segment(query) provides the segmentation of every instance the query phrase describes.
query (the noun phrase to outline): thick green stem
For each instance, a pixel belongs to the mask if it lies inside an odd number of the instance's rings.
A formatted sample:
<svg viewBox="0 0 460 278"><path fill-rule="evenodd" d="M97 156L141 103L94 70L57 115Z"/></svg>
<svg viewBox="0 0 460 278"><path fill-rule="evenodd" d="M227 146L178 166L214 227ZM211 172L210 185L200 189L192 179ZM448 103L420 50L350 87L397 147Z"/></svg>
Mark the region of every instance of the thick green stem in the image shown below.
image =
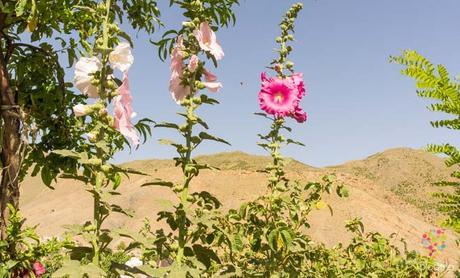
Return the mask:
<svg viewBox="0 0 460 278"><path fill-rule="evenodd" d="M94 256L92 261L95 265L100 266L101 248L101 229L103 218L101 212L101 202L100 195L102 182L98 181L99 177L99 173L96 173L97 178L95 183L93 186L94 193L93 195L94 201L93 214L94 234L94 238L92 242L93 252ZM108 61L108 49L109 21L111 4L111 0L106 0L106 13L105 18L102 29L103 35L103 41L102 62L103 66L101 70L100 81L99 94L101 98L102 103L107 107L106 97L107 97L105 93L106 89L107 73L106 65ZM106 157L104 151L98 148L97 149L97 156L102 159L104 164L106 161ZM104 131L100 130L98 136L100 140L104 135Z"/></svg>
<svg viewBox="0 0 460 278"><path fill-rule="evenodd" d="M100 235L101 220L100 213L100 200L99 196L95 196L94 199L94 216L93 214L95 229L95 238L92 243L94 256L93 257L93 262L95 265L99 265L100 257L100 239L99 241Z"/></svg>
<svg viewBox="0 0 460 278"><path fill-rule="evenodd" d="M184 176L184 183L181 190L180 195L180 205L182 210L182 214L180 217L179 230L178 249L176 258L176 262L181 264L183 259L185 246L187 242L187 233L188 233L186 225L187 216L186 215L185 210L188 206L189 190L189 185L194 176L194 174L190 172L189 165L191 163L192 145L192 141L191 141L193 130L194 123L191 119L194 117L194 113L195 107L191 100L187 105L187 124L185 133L186 145L186 152L183 163L182 167Z"/></svg>

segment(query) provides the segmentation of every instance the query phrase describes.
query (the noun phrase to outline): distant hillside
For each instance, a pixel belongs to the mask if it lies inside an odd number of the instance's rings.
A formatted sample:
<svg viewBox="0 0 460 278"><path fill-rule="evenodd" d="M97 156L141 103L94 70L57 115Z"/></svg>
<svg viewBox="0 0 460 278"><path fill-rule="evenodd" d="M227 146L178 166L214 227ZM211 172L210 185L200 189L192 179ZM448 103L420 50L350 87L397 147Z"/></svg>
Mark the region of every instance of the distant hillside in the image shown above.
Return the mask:
<svg viewBox="0 0 460 278"><path fill-rule="evenodd" d="M339 183L344 183L350 191L350 198L327 197L325 201L333 207L334 215L330 215L327 209L313 212L310 223L312 227L309 231L314 240L330 245L348 240L349 236L344 227L345 220L361 216L367 231L377 231L390 236L394 231L398 237L406 238L409 248L425 252L421 245L421 235L430 230L440 216L436 212L433 199L428 194L439 189L432 185L433 182L448 177L451 170L444 167L442 159L423 151L408 149L392 149L369 157L363 160L349 162L339 166L324 168L316 168L291 160L286 174L293 180L305 181L317 181L325 174L335 173ZM69 180L60 180L53 191L43 186L39 178L29 178L23 183L21 200L22 212L28 219L28 224L39 224L38 231L42 236L59 235L64 231L63 224L81 223L92 217L92 201L80 182ZM258 171L271 161L268 157L251 155L240 152L233 152L198 157L197 160L218 167L221 171L203 171L190 187L195 191L206 190L216 195L223 202L223 211L240 206L242 202L251 200L265 193L266 176ZM154 187L139 187L144 183L157 178L177 182L181 182L181 174L171 160L145 160L129 162L123 165L149 174L152 176L133 176L124 180L119 190L123 195L114 197L113 202L137 212L134 218L117 215L111 216L106 223L109 227L125 226L135 230L142 226L142 220L147 217L155 223L157 212L171 207L177 200L166 188ZM448 247L439 259L454 263L455 259L460 256L460 250L455 246L453 234L449 233ZM156 227L163 227L164 223L156 223Z"/></svg>
<svg viewBox="0 0 460 278"><path fill-rule="evenodd" d="M443 159L425 151L406 148L396 148L372 155L363 160L351 161L341 165L329 168L342 172L348 173L354 176L370 180L377 187L370 190L367 188L363 188L380 199L383 199L393 205L402 207L406 209L414 209L424 217L428 221L432 223L438 223L442 216L436 211L436 199L432 197L433 193L449 189L438 187L434 183L443 180L450 180L450 174L454 169L450 169L445 166Z"/></svg>

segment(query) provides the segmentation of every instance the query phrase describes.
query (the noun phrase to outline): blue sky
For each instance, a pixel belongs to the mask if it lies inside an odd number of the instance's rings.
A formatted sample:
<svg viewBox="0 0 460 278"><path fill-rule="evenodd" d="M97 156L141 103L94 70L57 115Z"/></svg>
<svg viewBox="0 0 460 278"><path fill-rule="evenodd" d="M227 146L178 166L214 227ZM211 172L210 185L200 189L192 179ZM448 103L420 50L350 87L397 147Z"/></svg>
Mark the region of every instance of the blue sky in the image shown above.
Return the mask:
<svg viewBox="0 0 460 278"><path fill-rule="evenodd" d="M291 59L296 63L296 70L304 73L308 94L301 103L309 117L308 121L301 125L291 121L294 130L291 137L307 144L306 149L295 146L285 148L284 154L313 166L323 166L339 164L352 159L359 159L388 148L399 147L423 148L427 143L458 142L455 132L431 127L428 122L441 116L426 110L427 101L417 98L413 80L400 75L400 66L388 63L389 55L397 55L404 49L415 49L434 62L446 65L452 74L460 74L460 4L458 0L324 0L306 1L296 24L296 41ZM220 106L204 106L199 112L209 123L211 133L231 141L232 146L210 143L203 144L195 153L202 154L238 150L255 154L264 154L263 150L256 146L257 134L269 129L268 122L252 114L258 111L257 95L260 84L260 74L274 56L275 38L278 34L278 24L285 11L296 1L278 0L242 0L240 7L236 8L237 22L235 26L220 30L217 35L226 55L215 72L225 87L214 96L221 102ZM135 63L130 72L130 81L134 98L134 106L138 119L147 117L157 121L181 121L175 114L180 108L171 98L168 90L169 62L163 63L158 59L155 47L148 42L149 37L139 32L135 39ZM153 158L170 158L175 154L172 149L157 143L158 138L177 138L168 130L154 129L152 139L135 151L118 153L115 162ZM168 27L177 28L183 19L180 10L170 9L162 5L163 20Z"/></svg>

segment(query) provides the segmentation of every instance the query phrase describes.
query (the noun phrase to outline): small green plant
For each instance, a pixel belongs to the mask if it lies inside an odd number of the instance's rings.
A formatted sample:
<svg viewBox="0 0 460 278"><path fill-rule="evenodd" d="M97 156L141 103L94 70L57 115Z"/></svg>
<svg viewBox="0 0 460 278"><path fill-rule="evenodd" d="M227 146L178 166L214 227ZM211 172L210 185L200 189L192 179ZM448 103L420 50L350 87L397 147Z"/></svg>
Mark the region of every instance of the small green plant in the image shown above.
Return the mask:
<svg viewBox="0 0 460 278"><path fill-rule="evenodd" d="M60 267L64 258L64 249L73 245L69 240L59 241L53 238L47 241L43 242L36 233L34 227L24 227L25 220L12 205L8 205L11 212L6 228L6 239L0 241L0 278L15 277L30 273L30 275L37 275L40 267L40 272L45 271L40 277L46 278L55 270Z"/></svg>

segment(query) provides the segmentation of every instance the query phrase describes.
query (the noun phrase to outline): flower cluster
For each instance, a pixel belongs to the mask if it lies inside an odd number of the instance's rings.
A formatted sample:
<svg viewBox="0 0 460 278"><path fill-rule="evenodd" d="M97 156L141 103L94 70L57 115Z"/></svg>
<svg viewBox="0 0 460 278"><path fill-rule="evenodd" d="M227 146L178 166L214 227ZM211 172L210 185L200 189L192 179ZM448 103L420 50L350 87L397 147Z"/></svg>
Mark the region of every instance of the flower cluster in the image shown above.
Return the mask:
<svg viewBox="0 0 460 278"><path fill-rule="evenodd" d="M306 121L307 117L306 113L300 108L299 104L306 92L304 83L302 73L294 73L290 76L284 78L280 77L275 77L267 78L266 73L261 73L262 85L259 94L259 103L262 110L271 115L273 115L277 118L292 117L298 122L301 123Z"/></svg>
<svg viewBox="0 0 460 278"><path fill-rule="evenodd" d="M442 252L447 246L445 240L446 242L447 237L443 229L431 229L430 232L423 234L422 239L422 244L425 249L427 249L429 256L432 257L436 254Z"/></svg>
<svg viewBox="0 0 460 278"><path fill-rule="evenodd" d="M121 71L123 75L122 84L117 88L115 97L113 99L114 121L114 126L120 133L126 137L135 145L139 145L139 138L135 131L134 125L132 124L131 119L135 114L132 108L132 98L129 86L128 77L128 72L134 60L129 43L123 42L114 48L114 49L109 55L109 61L112 67ZM75 70L74 84L82 93L90 98L99 99L100 93L94 75L102 70L102 62L96 57L83 57L76 63ZM87 115L96 112L105 110L106 109L98 103L92 105L84 105L80 104L73 107L74 114L78 117Z"/></svg>
<svg viewBox="0 0 460 278"><path fill-rule="evenodd" d="M186 53L185 49L183 36L181 34L177 39L171 54L171 63L170 67L171 71L169 90L174 100L179 103L193 91L191 86L195 86L199 89L207 88L210 92L216 92L223 87L221 83L216 81L217 77L212 73L203 67L203 63L199 61L199 57L195 54ZM193 31L193 35L197 41L201 49L211 55L217 60L223 59L224 55L222 48L218 42L215 34L207 22L202 22L199 27ZM200 74L195 73L202 73L204 76L205 82L199 82L196 84L190 84L187 77L194 76L194 80L199 79ZM187 65L183 63L188 57L190 58Z"/></svg>

